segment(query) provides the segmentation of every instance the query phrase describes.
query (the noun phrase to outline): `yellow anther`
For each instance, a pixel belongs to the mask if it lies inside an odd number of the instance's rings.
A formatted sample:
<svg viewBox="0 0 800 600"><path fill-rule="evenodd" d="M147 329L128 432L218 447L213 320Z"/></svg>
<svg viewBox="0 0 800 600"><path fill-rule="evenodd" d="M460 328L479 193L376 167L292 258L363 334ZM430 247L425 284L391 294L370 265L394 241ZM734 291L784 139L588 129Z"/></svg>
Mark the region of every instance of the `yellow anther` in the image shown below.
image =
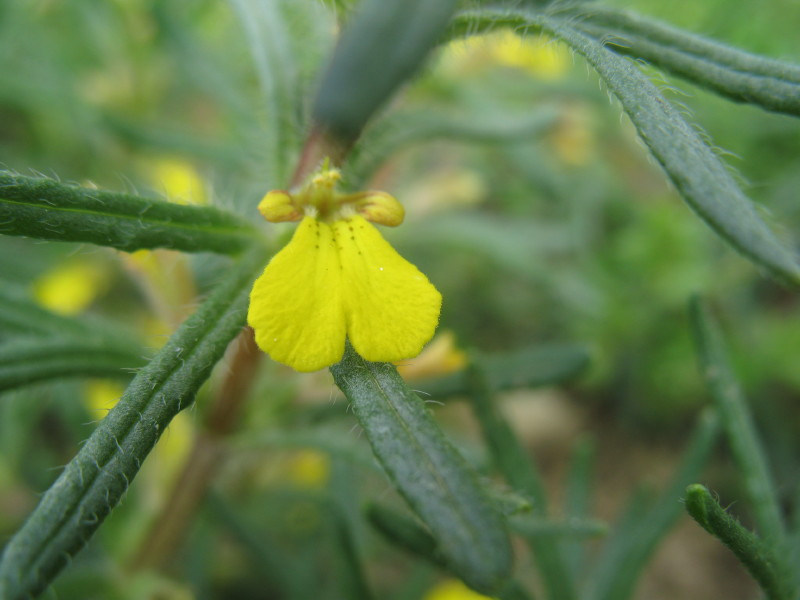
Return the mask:
<svg viewBox="0 0 800 600"><path fill-rule="evenodd" d="M303 210L297 206L293 198L288 192L280 190L274 190L267 193L261 201L258 206L259 211L267 221L272 222L300 221L303 216Z"/></svg>
<svg viewBox="0 0 800 600"><path fill-rule="evenodd" d="M401 203L388 193L377 191L370 191L355 195L359 197L352 204L356 211L369 221L383 225L392 227L400 225L403 222L405 213L404 208Z"/></svg>

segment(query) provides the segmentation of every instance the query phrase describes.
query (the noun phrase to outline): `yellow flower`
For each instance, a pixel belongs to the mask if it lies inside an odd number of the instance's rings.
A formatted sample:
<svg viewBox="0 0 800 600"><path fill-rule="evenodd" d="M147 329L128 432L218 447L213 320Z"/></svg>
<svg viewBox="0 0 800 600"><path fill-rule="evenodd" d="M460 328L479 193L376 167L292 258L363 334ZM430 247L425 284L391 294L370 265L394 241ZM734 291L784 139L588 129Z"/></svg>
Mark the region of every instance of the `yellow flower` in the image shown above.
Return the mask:
<svg viewBox="0 0 800 600"><path fill-rule="evenodd" d="M444 331L439 333L421 354L412 360L401 363L397 365L398 372L406 379L413 379L446 375L463 369L467 363L467 354L457 346L455 336L452 331Z"/></svg>
<svg viewBox="0 0 800 600"><path fill-rule="evenodd" d="M338 193L335 187L340 178L339 172L325 166L296 192L275 191L268 193L258 207L268 221L301 221L288 245L273 257L251 292L248 322L254 330L257 344L274 359L299 371L310 372L332 365L342 359L346 337L362 357L371 361L398 361L416 356L433 334L437 325L441 303L441 295L419 270L400 256L369 221L391 226L401 224L404 214L402 206L391 196L382 192Z"/></svg>
<svg viewBox="0 0 800 600"><path fill-rule="evenodd" d="M69 316L77 315L87 308L105 289L107 281L107 276L99 265L92 262L75 259L61 264L37 279L34 283L33 288L34 295L39 304L57 313Z"/></svg>
<svg viewBox="0 0 800 600"><path fill-rule="evenodd" d="M207 203L206 191L203 182L195 168L187 161L177 158L163 158L155 162L152 171L152 178L156 184L161 185L169 200L178 204L203 205Z"/></svg>
<svg viewBox="0 0 800 600"><path fill-rule="evenodd" d="M440 582L428 591L423 600L491 600L491 597L486 596L472 590L459 580L453 579L447 579Z"/></svg>
<svg viewBox="0 0 800 600"><path fill-rule="evenodd" d="M291 469L289 473L289 479L299 487L310 488L321 488L326 484L330 476L331 465L330 457L326 454L316 450L306 449L297 453L291 462Z"/></svg>

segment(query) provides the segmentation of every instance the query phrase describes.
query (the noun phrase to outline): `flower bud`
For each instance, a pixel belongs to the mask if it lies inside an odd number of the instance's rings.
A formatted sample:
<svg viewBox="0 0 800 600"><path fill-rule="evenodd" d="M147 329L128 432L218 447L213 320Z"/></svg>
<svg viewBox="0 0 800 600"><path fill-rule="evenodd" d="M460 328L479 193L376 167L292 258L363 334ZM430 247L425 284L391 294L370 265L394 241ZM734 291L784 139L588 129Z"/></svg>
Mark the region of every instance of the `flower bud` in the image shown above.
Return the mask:
<svg viewBox="0 0 800 600"><path fill-rule="evenodd" d="M258 210L268 222L276 222L297 221L301 219L303 215L303 211L295 203L292 197L288 192L280 190L274 190L267 193L258 205Z"/></svg>
<svg viewBox="0 0 800 600"><path fill-rule="evenodd" d="M403 222L405 213L404 208L401 203L388 193L377 191L364 192L362 196L353 203L354 210L369 221L379 224L393 227L399 225Z"/></svg>

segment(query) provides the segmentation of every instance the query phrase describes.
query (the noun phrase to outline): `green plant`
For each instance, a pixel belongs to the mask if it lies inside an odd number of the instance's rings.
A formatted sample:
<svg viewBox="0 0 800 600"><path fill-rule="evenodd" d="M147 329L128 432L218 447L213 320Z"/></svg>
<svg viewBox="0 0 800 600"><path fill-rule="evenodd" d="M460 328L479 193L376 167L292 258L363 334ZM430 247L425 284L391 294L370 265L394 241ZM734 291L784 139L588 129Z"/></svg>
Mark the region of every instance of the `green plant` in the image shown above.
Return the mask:
<svg viewBox="0 0 800 600"><path fill-rule="evenodd" d="M0 391L10 392L66 378L113 377L128 381L123 397L99 423L6 545L0 562L0 599L37 597L67 568L117 506L175 415L201 400L198 432L166 503L134 550L122 552L128 573L164 572L189 535L199 535L195 560L209 544L191 526L203 506L211 522L227 531L266 577L270 594L299 599L319 592L307 566L290 566L278 551L286 534L302 564L313 545L278 528L275 540L262 539L249 528L261 519L257 493L234 507L234 501L214 487L232 447L316 448L332 458L335 477L326 491L269 498L278 515L299 507L328 523L338 560L336 582L344 598L374 597L367 562L363 559L362 520L351 484L354 468L375 469L362 445L353 444L338 405L299 410L286 407L298 390L263 360L245 320L252 284L278 249L275 232L253 225L254 195L280 188L295 193L331 161L353 193L409 145L444 139L500 144L503 166L516 165L543 193L563 199L565 184L525 144L557 130L567 109L550 102L520 112L520 119L498 116L476 124L475 115L484 115L481 93L428 76L425 84L450 102L439 114L389 105L428 56L453 40L508 29L523 38L544 35L560 41L595 71L686 204L727 244L790 290L800 283L796 251L764 219L709 141L629 57L736 101L792 117L800 115L800 67L738 50L641 16L592 3L474 2L468 8L454 0L327 2L325 10L313 3L233 1L252 52L265 111L257 137L248 128L256 118L236 90L250 74L218 67L180 20L213 29L222 8L203 2L196 10L155 3L147 14L154 38L186 58L180 81L192 82L219 106L218 127L232 136L211 144L196 135L143 126L151 98L132 98L126 111L94 112L68 97L63 115L72 114L89 147L97 134L171 152L185 151L239 177L227 190L235 197L225 207L172 204L151 194L107 191L39 176L0 172L0 234L67 243L93 244L131 253L155 248L198 254L193 267L203 301L181 322L164 346L144 360L145 345L122 311L101 320L56 315L33 302L11 269L0 289ZM569 477L569 493L562 518L554 511L544 476L495 402L498 391L560 384L584 372L591 354L582 344L537 343L510 351L516 323L479 341L505 352L473 352L454 373L408 384L391 362L367 362L347 343L343 359L329 368L386 477L411 513L370 497L366 517L393 544L414 555L423 583L428 563L497 598L630 599L646 564L682 511L678 500L686 489L686 509L707 530L731 547L771 598L797 598L800 586L785 557L797 552L796 532L786 525L760 444L709 318L697 303L691 311L704 371L717 404L697 418L697 425L672 479L654 502L633 494L628 510L612 528L590 516L592 447L576 447ZM518 229L501 222L491 230L491 217L460 221L458 214L427 236L424 222L411 251L424 259L426 239L480 251L554 294L581 304L583 287L570 275L531 265L527 252L540 256L576 245L569 240L577 233L590 237L590 223L570 216L569 227L552 230L524 220ZM699 485L720 429L726 433L759 531L758 538L737 525ZM477 456L443 433L424 401L466 396L476 418L487 457ZM32 127L49 90L36 88L63 82L67 67L37 66L47 72L41 79L3 76L8 111ZM511 534L519 535L529 545L540 584L532 585L527 570L513 567ZM58 7L75 19L125 20L123 7ZM342 34L328 59L324 40L334 13L342 20ZM582 538L608 535L597 561L588 562ZM63 157L65 169L102 177L103 157L92 167ZM102 29L94 31L97 46L124 52ZM141 590L108 589L120 597L156 594L143 579ZM242 415L254 411L256 424L244 435L236 437ZM525 214L525 201L494 206L496 212ZM67 582L64 593L78 596L97 583ZM2 8L10 23L28 18L19 6ZM419 597L413 578L394 597ZM247 496L249 481L239 481L226 491ZM178 101L189 101L181 89L173 90ZM442 116L457 105L465 112ZM252 399L269 407L250 409ZM471 310L467 301L451 310Z"/></svg>

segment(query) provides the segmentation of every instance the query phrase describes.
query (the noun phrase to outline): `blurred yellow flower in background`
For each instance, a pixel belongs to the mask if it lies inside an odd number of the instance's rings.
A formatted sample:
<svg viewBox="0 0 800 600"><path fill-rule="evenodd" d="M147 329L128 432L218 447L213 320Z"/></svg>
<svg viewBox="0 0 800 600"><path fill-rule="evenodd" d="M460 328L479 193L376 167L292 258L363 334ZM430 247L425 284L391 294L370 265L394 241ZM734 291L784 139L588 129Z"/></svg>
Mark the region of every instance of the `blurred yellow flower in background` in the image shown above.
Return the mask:
<svg viewBox="0 0 800 600"><path fill-rule="evenodd" d="M492 600L491 597L483 595L472 590L459 580L453 579L447 579L440 582L430 589L423 598L423 600Z"/></svg>
<svg viewBox="0 0 800 600"><path fill-rule="evenodd" d="M290 462L288 476L291 482L300 487L314 489L318 489L324 487L328 482L330 475L330 457L323 452L311 449L305 449L297 453Z"/></svg>
<svg viewBox="0 0 800 600"><path fill-rule="evenodd" d="M100 295L106 290L108 283L108 274L97 262L76 258L66 260L34 281L33 286L33 293L36 300L40 305L54 312L68 316L76 315L82 312Z"/></svg>
<svg viewBox="0 0 800 600"><path fill-rule="evenodd" d="M455 336L452 331L444 331L436 335L420 355L415 358L402 362L397 365L398 370L405 379L423 378L449 374L463 369L467 363L467 354L457 346Z"/></svg>
<svg viewBox="0 0 800 600"><path fill-rule="evenodd" d="M85 389L85 398L86 406L93 418L98 421L105 417L106 415L121 397L125 389L119 382L101 379L96 379L87 381Z"/></svg>
<svg viewBox="0 0 800 600"><path fill-rule="evenodd" d="M204 183L194 166L189 162L183 159L171 157L158 159L151 168L151 180L162 189L169 200L175 203L185 205L189 204L198 205L207 204L207 196Z"/></svg>
<svg viewBox="0 0 800 600"><path fill-rule="evenodd" d="M461 72L496 66L501 66L523 70L532 75L542 79L553 80L564 76L571 65L571 60L568 50L562 45L554 42L546 36L540 35L521 36L511 31L503 30L456 40L447 45L442 59L445 70Z"/></svg>

